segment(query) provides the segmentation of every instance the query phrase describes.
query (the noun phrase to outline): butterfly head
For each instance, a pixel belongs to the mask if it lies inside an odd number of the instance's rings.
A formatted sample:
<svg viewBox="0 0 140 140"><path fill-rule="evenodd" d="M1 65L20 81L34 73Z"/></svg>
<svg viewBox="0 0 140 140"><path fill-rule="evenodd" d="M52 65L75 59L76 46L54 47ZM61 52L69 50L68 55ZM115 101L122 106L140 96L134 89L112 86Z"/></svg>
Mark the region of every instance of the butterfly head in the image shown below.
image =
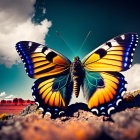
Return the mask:
<svg viewBox="0 0 140 140"><path fill-rule="evenodd" d="M74 59L74 62L79 61L80 61L80 59L77 55Z"/></svg>

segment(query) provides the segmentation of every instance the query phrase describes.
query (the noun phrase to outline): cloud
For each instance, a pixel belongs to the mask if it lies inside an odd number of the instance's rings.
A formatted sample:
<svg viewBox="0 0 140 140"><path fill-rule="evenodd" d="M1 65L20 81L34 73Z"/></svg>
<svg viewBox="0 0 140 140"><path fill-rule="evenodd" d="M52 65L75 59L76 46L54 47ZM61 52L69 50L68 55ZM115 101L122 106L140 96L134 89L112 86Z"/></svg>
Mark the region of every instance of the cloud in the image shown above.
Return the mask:
<svg viewBox="0 0 140 140"><path fill-rule="evenodd" d="M31 16L32 14L33 16L34 10L33 5L35 1L31 0L19 0L21 1L17 0L1 0L0 3L0 22L1 20L0 24L2 28L1 27L0 32L5 33L5 34L9 32L10 30L14 30L12 29L17 27L15 26L17 26L21 23L23 23L27 21Z"/></svg>
<svg viewBox="0 0 140 140"><path fill-rule="evenodd" d="M12 99L16 97L13 95L9 95L7 96L6 92L2 92L1 94L0 92L0 100L14 100Z"/></svg>
<svg viewBox="0 0 140 140"><path fill-rule="evenodd" d="M28 40L37 42L45 44L44 43L44 38L47 32L48 32L48 28L51 26L51 22L50 22L47 20L42 21L41 24L42 25L34 25L31 21L31 19L28 19L26 22L22 23L21 23L15 28L10 31L9 32L8 34L4 34L0 32L0 44L1 42L0 49L0 64L6 64L7 67L11 67L11 65L16 64L18 62L20 62L20 59L15 48L15 44L19 41L24 40Z"/></svg>
<svg viewBox="0 0 140 140"><path fill-rule="evenodd" d="M43 44L45 43L44 40L46 34L48 33L49 27L51 27L51 22L46 19L39 24L33 24L31 20L32 17L34 12L33 6L34 4L34 0L9 0L1 0L0 3L0 27L3 27L1 28L0 29L0 64L4 64L8 67L10 67L14 64L16 64L19 62L21 62L19 56L16 51L15 46L15 44L19 41L24 40L28 40L38 42Z"/></svg>
<svg viewBox="0 0 140 140"><path fill-rule="evenodd" d="M140 89L140 64L135 64L135 65L125 72L121 73L125 76L125 78L128 83L127 87L127 91L134 91Z"/></svg>
<svg viewBox="0 0 140 140"><path fill-rule="evenodd" d="M15 96L14 95L10 95L8 96L7 96L3 99L8 100L13 100L14 97L15 99Z"/></svg>
<svg viewBox="0 0 140 140"><path fill-rule="evenodd" d="M1 93L0 94L0 99L5 97L7 95L5 94L7 93L3 92Z"/></svg>

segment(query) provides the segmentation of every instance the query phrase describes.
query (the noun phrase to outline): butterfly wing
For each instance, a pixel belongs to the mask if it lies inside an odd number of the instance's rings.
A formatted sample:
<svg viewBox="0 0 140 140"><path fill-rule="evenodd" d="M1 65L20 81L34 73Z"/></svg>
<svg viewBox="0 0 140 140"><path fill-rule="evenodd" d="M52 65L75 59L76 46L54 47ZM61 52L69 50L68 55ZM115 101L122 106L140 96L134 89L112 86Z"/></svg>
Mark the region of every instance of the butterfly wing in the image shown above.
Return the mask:
<svg viewBox="0 0 140 140"><path fill-rule="evenodd" d="M53 115L57 115L59 111L65 108L68 104L71 98L72 88L72 83L70 73L70 69L71 61L59 53L47 47L37 43L28 41L21 41L16 44L16 48L25 66L26 71L30 78L37 78L39 79L35 81L33 88L32 86L33 93L32 94L35 99L35 101L38 106L38 108L42 108L43 112L44 115L47 111L47 113L51 113Z"/></svg>
<svg viewBox="0 0 140 140"><path fill-rule="evenodd" d="M18 52L23 62L27 73L29 77L34 78L40 78L45 77L52 76L67 72L69 69L71 62L65 57L59 53L45 46L34 42L26 41L21 41L16 44L17 53Z"/></svg>
<svg viewBox="0 0 140 140"><path fill-rule="evenodd" d="M108 41L86 56L82 61L83 66L85 70L85 76L83 84L83 89L86 95L88 101L88 105L89 109L90 109L97 114L110 114L112 110L114 110L118 105L121 100L122 102L122 97L126 90L125 86L126 82L123 75L118 72L123 71L124 71L130 68L132 64L133 56L136 47L138 42L138 35L135 33L127 33L122 35L121 35L114 38L109 41Z"/></svg>
<svg viewBox="0 0 140 140"><path fill-rule="evenodd" d="M32 88L33 92L32 94L35 99L35 103L38 105L38 108L42 109L43 113L43 114L47 113L51 114L50 113L54 116L54 115L58 115L58 113L62 110L66 108L70 101L72 93L73 88L73 84L70 75L62 75L57 77L49 79L45 78L43 78L36 80L33 87Z"/></svg>
<svg viewBox="0 0 140 140"><path fill-rule="evenodd" d="M91 109L92 112L98 114L106 114L110 115L111 112L114 111L122 100L122 98L126 90L125 86L126 82L123 75L117 72L92 72L85 70L85 77L83 83L83 88L84 94L88 102L88 108Z"/></svg>
<svg viewBox="0 0 140 140"><path fill-rule="evenodd" d="M124 71L130 68L132 64L133 59L133 55L138 42L138 35L135 33L127 33L122 35L121 35L114 38L109 41L108 41L99 47L95 50L88 54L82 61L84 68L89 71L108 71L117 72Z"/></svg>

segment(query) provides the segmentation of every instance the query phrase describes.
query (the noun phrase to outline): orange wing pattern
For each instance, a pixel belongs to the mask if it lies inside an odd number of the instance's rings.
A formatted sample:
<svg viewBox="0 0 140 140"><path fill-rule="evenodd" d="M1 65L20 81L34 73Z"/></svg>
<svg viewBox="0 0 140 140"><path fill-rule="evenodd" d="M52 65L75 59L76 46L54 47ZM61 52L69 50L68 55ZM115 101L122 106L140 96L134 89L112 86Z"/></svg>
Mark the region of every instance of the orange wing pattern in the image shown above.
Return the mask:
<svg viewBox="0 0 140 140"><path fill-rule="evenodd" d="M56 78L47 79L45 78L39 79L37 80L32 88L33 92L33 97L35 98L35 102L38 106L38 108L43 110L43 115L45 115L45 113L51 113L53 116L58 115L59 111L65 109L69 103L70 99L71 99L72 89L72 82L69 75L64 75Z"/></svg>
<svg viewBox="0 0 140 140"><path fill-rule="evenodd" d="M104 71L108 71L117 72L124 71L130 68L132 64L133 59L133 55L138 42L138 35L135 33L127 33L122 35L121 35L114 38L102 45L100 47L93 51L85 57L82 61L84 68L89 71L93 71L97 72Z"/></svg>
<svg viewBox="0 0 140 140"><path fill-rule="evenodd" d="M47 47L37 43L33 42L25 41L21 41L16 44L16 48L25 66L26 71L29 76L29 77L34 78L40 78L44 77L53 76L67 72L69 69L71 62L67 58L53 50Z"/></svg>
<svg viewBox="0 0 140 140"><path fill-rule="evenodd" d="M118 105L121 100L122 102L122 97L126 90L125 86L126 82L124 79L124 76L122 74L115 72L117 73L114 73L100 72L100 74L104 83L105 84L99 87L99 83L96 89L93 93L87 94L88 96L88 106L91 111L96 113L97 114L108 114L108 116L111 112L111 111L115 110ZM90 88L95 88L93 87L92 87Z"/></svg>

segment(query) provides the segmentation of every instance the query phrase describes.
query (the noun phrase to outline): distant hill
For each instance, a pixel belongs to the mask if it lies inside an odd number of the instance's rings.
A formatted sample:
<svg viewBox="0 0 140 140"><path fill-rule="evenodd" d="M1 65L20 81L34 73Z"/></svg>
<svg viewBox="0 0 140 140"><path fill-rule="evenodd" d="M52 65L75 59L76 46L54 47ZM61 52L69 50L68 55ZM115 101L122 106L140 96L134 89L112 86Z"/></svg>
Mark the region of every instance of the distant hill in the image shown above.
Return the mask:
<svg viewBox="0 0 140 140"><path fill-rule="evenodd" d="M17 105L21 106L21 105L25 106L23 105L27 106L29 104L33 104L36 102L29 100L24 100L21 98L15 98L12 100L2 100L0 101L0 105L4 106L2 105L6 106L4 105L10 106Z"/></svg>

